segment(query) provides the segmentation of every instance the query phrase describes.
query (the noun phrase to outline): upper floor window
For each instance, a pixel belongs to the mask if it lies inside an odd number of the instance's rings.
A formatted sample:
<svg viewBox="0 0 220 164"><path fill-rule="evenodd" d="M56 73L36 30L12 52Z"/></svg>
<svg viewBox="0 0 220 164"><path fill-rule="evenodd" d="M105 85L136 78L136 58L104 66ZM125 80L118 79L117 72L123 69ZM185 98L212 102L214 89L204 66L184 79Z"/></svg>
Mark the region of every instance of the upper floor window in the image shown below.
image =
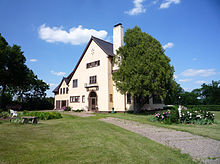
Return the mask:
<svg viewBox="0 0 220 164"><path fill-rule="evenodd" d="M66 88L66 93L67 95L69 90L67 86Z"/></svg>
<svg viewBox="0 0 220 164"><path fill-rule="evenodd" d="M97 80L97 76L90 76L90 77L89 81L90 79L89 83L92 84L96 84Z"/></svg>
<svg viewBox="0 0 220 164"><path fill-rule="evenodd" d="M78 79L74 79L73 82L73 88L79 87L78 86Z"/></svg>
<svg viewBox="0 0 220 164"><path fill-rule="evenodd" d="M60 88L60 94L62 94L62 88Z"/></svg>
<svg viewBox="0 0 220 164"><path fill-rule="evenodd" d="M128 92L127 97L127 104L131 104L131 96Z"/></svg>
<svg viewBox="0 0 220 164"><path fill-rule="evenodd" d="M63 94L65 94L65 88L63 88Z"/></svg>
<svg viewBox="0 0 220 164"><path fill-rule="evenodd" d="M91 63L87 63L86 68L90 68L99 66L100 64L100 60L92 62Z"/></svg>

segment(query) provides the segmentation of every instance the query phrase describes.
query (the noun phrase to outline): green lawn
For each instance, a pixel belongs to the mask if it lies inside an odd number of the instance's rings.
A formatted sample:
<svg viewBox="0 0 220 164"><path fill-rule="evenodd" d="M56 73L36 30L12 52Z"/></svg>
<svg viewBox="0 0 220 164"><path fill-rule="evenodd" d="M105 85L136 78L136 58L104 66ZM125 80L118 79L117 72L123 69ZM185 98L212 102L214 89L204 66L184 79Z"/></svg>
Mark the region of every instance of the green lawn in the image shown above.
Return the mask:
<svg viewBox="0 0 220 164"><path fill-rule="evenodd" d="M158 122L153 122L151 121L154 116L155 115L149 115L133 114L129 114L125 113L125 114L120 113L112 114L105 114L105 116L117 117L118 118L126 119L139 122L153 125L177 130L189 132L193 134L199 135L207 137L218 140L220 140L220 113L219 111L215 111L213 112L215 115L215 119L217 122L217 124L209 125L203 125L185 124L171 124L173 125L162 124Z"/></svg>
<svg viewBox="0 0 220 164"><path fill-rule="evenodd" d="M0 164L15 163L60 163L114 163L153 163L170 163L168 164L177 163L194 163L189 155L181 154L180 151L172 149L152 141L146 138L118 127L98 120L99 117L103 117L103 115L99 115L95 117L87 118L82 118L66 115L64 115L64 118L56 120L40 121L40 123L36 125L28 124L23 125L21 124L10 123L7 121L0 121Z"/></svg>

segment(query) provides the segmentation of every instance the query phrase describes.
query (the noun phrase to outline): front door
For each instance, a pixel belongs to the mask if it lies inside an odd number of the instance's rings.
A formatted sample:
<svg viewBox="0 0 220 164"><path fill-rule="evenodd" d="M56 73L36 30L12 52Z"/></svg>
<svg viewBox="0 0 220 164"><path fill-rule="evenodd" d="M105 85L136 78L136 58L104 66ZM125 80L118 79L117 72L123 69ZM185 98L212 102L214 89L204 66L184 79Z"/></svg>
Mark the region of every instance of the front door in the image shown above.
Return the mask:
<svg viewBox="0 0 220 164"><path fill-rule="evenodd" d="M66 107L66 100L62 100L61 107L62 109L62 107Z"/></svg>
<svg viewBox="0 0 220 164"><path fill-rule="evenodd" d="M89 110L91 111L95 111L97 108L97 96L95 92L93 91L89 94L89 98L87 99L89 99L88 103L89 101Z"/></svg>

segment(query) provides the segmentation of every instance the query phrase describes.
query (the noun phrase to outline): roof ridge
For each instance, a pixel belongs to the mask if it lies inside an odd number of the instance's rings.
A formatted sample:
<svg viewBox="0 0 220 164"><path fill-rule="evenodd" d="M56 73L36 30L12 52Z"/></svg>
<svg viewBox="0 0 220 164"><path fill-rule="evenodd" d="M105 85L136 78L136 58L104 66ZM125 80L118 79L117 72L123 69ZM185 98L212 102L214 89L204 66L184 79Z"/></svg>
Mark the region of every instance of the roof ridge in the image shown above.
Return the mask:
<svg viewBox="0 0 220 164"><path fill-rule="evenodd" d="M94 36L90 36L92 37L90 38L97 39L106 43L114 45L113 44L113 43L105 41L105 40L98 38Z"/></svg>

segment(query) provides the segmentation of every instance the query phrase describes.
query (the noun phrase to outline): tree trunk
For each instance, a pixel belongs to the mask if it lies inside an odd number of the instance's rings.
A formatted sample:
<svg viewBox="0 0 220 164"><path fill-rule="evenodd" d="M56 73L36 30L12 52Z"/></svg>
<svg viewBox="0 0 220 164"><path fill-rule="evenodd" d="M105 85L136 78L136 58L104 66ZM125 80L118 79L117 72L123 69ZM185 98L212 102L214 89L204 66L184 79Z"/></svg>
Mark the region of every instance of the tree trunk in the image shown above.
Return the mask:
<svg viewBox="0 0 220 164"><path fill-rule="evenodd" d="M140 100L139 96L134 96L134 113L139 113L141 111L141 107Z"/></svg>

